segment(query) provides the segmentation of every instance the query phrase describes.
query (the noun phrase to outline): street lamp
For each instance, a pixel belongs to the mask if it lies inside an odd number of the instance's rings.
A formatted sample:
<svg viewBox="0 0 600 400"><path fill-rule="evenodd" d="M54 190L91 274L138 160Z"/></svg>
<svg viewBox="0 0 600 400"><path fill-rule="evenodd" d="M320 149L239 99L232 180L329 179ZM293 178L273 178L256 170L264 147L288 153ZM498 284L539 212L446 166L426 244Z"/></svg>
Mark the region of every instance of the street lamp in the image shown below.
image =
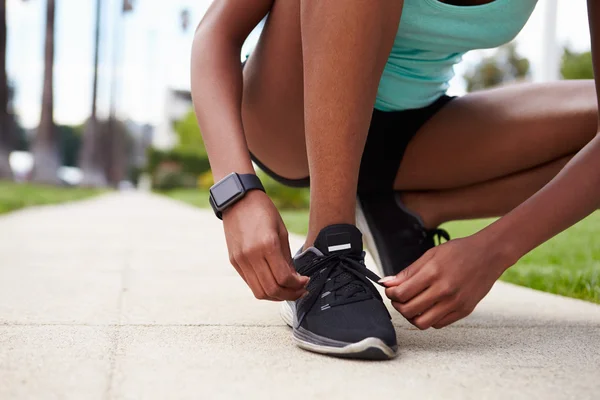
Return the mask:
<svg viewBox="0 0 600 400"><path fill-rule="evenodd" d="M557 39L558 0L546 0L545 5L543 36L542 49L542 61L540 78L542 82L546 82L558 80L560 79L560 57Z"/></svg>

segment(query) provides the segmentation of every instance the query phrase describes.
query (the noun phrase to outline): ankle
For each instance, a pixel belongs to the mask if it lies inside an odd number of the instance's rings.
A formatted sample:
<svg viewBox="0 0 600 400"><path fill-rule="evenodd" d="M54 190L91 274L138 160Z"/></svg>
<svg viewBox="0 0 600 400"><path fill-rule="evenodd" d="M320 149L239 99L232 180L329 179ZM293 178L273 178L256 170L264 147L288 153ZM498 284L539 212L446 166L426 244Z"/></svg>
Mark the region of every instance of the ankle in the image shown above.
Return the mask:
<svg viewBox="0 0 600 400"><path fill-rule="evenodd" d="M356 225L354 216L351 217L332 220L330 219L323 221L319 221L315 222L311 219L309 222L309 230L304 244L302 249L305 250L310 247L313 246L321 230L329 226L334 225L343 224Z"/></svg>
<svg viewBox="0 0 600 400"><path fill-rule="evenodd" d="M431 196L426 192L399 192L400 200L408 210L420 218L426 229L435 229L444 222L438 209L430 203Z"/></svg>

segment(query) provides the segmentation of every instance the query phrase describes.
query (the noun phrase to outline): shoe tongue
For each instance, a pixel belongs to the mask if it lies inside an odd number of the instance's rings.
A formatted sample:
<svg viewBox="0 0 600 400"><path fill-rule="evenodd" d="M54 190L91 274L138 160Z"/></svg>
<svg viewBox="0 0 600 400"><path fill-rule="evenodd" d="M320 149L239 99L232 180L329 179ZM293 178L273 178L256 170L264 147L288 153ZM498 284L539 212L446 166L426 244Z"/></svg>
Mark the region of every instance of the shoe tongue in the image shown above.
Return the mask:
<svg viewBox="0 0 600 400"><path fill-rule="evenodd" d="M326 255L333 254L362 254L363 249L362 236L361 232L353 225L345 224L329 225L322 229L316 239L314 245L316 248Z"/></svg>

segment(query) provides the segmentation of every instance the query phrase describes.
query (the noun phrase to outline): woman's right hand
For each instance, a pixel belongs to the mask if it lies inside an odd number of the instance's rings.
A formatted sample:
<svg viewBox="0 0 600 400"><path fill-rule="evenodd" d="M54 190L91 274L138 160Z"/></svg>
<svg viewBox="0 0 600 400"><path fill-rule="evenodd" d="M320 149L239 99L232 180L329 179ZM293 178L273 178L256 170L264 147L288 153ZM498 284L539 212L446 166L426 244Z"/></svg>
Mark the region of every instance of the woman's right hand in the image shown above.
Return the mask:
<svg viewBox="0 0 600 400"><path fill-rule="evenodd" d="M223 214L224 227L230 260L232 264L251 289L256 298L276 301L291 300L296 300L305 294L309 278L298 274L291 263L292 259L289 246L287 230L279 213L273 203L265 193L260 191L250 191L243 199L226 210Z"/></svg>

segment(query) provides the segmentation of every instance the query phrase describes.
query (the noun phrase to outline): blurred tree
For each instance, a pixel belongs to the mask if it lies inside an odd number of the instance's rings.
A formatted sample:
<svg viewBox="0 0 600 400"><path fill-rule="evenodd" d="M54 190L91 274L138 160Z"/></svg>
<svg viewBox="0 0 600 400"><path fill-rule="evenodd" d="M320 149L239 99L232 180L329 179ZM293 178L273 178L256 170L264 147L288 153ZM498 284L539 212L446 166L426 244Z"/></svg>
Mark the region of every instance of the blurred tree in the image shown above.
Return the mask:
<svg viewBox="0 0 600 400"><path fill-rule="evenodd" d="M123 0L123 7L122 9L123 13L130 11L133 11L134 7L134 3L133 0Z"/></svg>
<svg viewBox="0 0 600 400"><path fill-rule="evenodd" d="M78 156L82 141L82 136L84 128L83 126L67 126L63 125L57 127L59 136L59 144L61 160L61 165L73 167L76 167L78 163Z"/></svg>
<svg viewBox="0 0 600 400"><path fill-rule="evenodd" d="M126 176L127 168L127 162L129 149L128 144L129 133L125 124L114 117L109 119L106 125L106 129L104 133L105 171L109 184L116 187Z"/></svg>
<svg viewBox="0 0 600 400"><path fill-rule="evenodd" d="M102 1L96 0L96 9L94 33L94 68L91 115L85 125L82 144L79 157L79 164L83 174L82 185L86 186L99 187L105 186L107 182L106 174L102 165L102 161L101 154L99 150L102 138L99 131L99 124L97 118L98 77L99 53Z"/></svg>
<svg viewBox="0 0 600 400"><path fill-rule="evenodd" d="M194 111L190 110L185 118L175 124L175 131L178 137L178 143L175 149L206 156L207 154Z"/></svg>
<svg viewBox="0 0 600 400"><path fill-rule="evenodd" d="M571 51L568 47L564 49L561 66L561 74L564 79L594 79L594 75L591 51L579 53Z"/></svg>
<svg viewBox="0 0 600 400"><path fill-rule="evenodd" d="M528 76L530 69L530 64L529 60L520 56L517 51L515 43L513 42L499 48L492 56L486 57L478 64L473 68L467 71L463 77L467 85L467 91L471 92L497 86L503 84L524 79Z"/></svg>
<svg viewBox="0 0 600 400"><path fill-rule="evenodd" d="M55 0L47 0L46 11L46 20L44 62L44 78L42 100L42 106L40 122L33 146L33 154L35 163L32 175L32 180L38 182L53 184L58 184L59 180L57 176L57 171L60 165L58 150L58 134L54 123L53 112L53 87L54 53L55 45L54 41L55 11Z"/></svg>
<svg viewBox="0 0 600 400"><path fill-rule="evenodd" d="M119 64L123 62L121 54L123 50L125 30L123 28L123 16L134 11L134 4L133 0L123 0L116 20L113 29L113 58L111 78L110 99L109 116L107 129L103 136L105 155L103 158L107 179L112 186L116 186L126 175L129 137L129 133L127 127L117 117L117 99L119 95L119 89L120 83L117 71Z"/></svg>
<svg viewBox="0 0 600 400"><path fill-rule="evenodd" d="M13 179L12 172L9 162L11 127L11 117L9 109L9 88L6 67L6 54L7 36L6 13L6 0L0 0L0 179Z"/></svg>
<svg viewBox="0 0 600 400"><path fill-rule="evenodd" d="M17 151L29 151L30 147L29 138L25 129L19 124L16 118L13 125L15 130L14 138L15 136L15 144L13 149Z"/></svg>
<svg viewBox="0 0 600 400"><path fill-rule="evenodd" d="M131 136L126 124L119 120L99 120L97 124L98 134L102 139L97 142L99 156L103 161L102 168L102 172L106 178L108 184L115 186L126 177L129 165L126 161L130 159L130 155L132 151Z"/></svg>

